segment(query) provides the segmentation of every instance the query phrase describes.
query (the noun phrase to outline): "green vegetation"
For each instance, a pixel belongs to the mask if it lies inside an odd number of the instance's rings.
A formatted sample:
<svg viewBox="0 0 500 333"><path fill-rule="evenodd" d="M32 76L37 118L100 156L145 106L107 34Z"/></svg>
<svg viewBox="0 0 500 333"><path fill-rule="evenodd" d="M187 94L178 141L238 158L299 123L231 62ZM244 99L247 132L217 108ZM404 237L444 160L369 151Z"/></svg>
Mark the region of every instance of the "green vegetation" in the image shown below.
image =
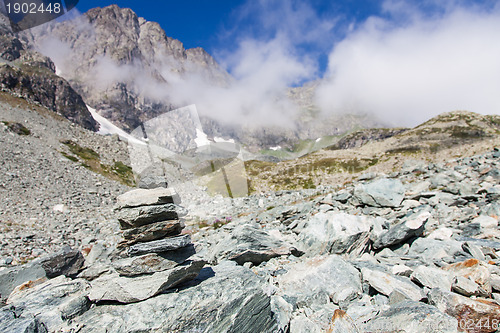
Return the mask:
<svg viewBox="0 0 500 333"><path fill-rule="evenodd" d="M423 149L419 146L405 146L407 147L403 147L391 149L386 151L388 154L392 154L411 155L420 153L422 150Z"/></svg>
<svg viewBox="0 0 500 333"><path fill-rule="evenodd" d="M63 151L61 151L61 154L68 159L74 162L78 162L79 160L78 158Z"/></svg>
<svg viewBox="0 0 500 333"><path fill-rule="evenodd" d="M297 158L319 150L334 144L339 140L340 136L325 136L321 137L319 141L315 140L308 139L304 140L300 140L293 145L291 149L289 148L275 150L267 149L262 150L258 153L265 155L276 157L282 160L288 160Z"/></svg>
<svg viewBox="0 0 500 333"><path fill-rule="evenodd" d="M23 136L31 135L31 131L23 125L19 123L15 122L2 121L3 124L7 126L7 127L10 131L19 135L25 135Z"/></svg>
<svg viewBox="0 0 500 333"><path fill-rule="evenodd" d="M99 160L100 158L99 154L93 150L89 148L85 148L70 140L64 140L60 142L62 143L68 147L71 152L72 153L80 158L84 160L92 161L93 160Z"/></svg>
<svg viewBox="0 0 500 333"><path fill-rule="evenodd" d="M120 161L114 161L112 165L109 165L101 163L99 154L90 148L82 147L73 141L69 140L60 141L70 150L71 154L61 151L61 154L68 159L74 162L81 162L82 166L96 173L98 173L110 179L121 182L123 184L130 186L135 186L135 180L132 168Z"/></svg>

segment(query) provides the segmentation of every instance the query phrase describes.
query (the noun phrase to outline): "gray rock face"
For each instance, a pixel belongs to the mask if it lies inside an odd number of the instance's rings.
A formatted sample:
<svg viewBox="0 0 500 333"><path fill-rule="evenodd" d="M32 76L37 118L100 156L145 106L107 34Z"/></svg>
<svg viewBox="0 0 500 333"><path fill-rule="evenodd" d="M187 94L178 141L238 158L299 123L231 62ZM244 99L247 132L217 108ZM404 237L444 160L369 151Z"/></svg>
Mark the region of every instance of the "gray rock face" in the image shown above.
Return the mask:
<svg viewBox="0 0 500 333"><path fill-rule="evenodd" d="M264 294L261 287L263 282L252 272L246 268L232 264L227 261L212 268L208 268L203 270L198 279L194 281L192 286L182 289L176 293L163 294L139 303L121 306L105 305L92 308L83 315L73 321L73 327L83 323L82 332L129 331L145 331L154 330L162 332L219 332L223 333L232 332L276 332L277 326L276 319L271 310L270 298Z"/></svg>
<svg viewBox="0 0 500 333"><path fill-rule="evenodd" d="M151 275L144 275L136 277L122 277L116 274L105 275L96 279L91 282L92 286L89 295L89 299L94 302L105 301L116 301L122 303L132 303L148 299L166 290L196 277L205 264L203 261L189 261L184 264L171 269L157 272Z"/></svg>
<svg viewBox="0 0 500 333"><path fill-rule="evenodd" d="M132 256L151 253L160 253L168 251L176 250L187 246L191 243L191 239L190 235L183 235L181 236L173 237L160 240L143 243L136 244L131 246L128 250L128 254Z"/></svg>
<svg viewBox="0 0 500 333"><path fill-rule="evenodd" d="M47 68L33 67L26 66L25 69L16 68L6 64L0 64L0 87L1 89L22 97L30 101L38 103L59 114L75 123L79 124L83 127L94 131L98 131L98 125L89 112L82 98L70 85L67 81L57 75Z"/></svg>
<svg viewBox="0 0 500 333"><path fill-rule="evenodd" d="M398 207L401 203L404 197L405 189L401 181L394 179L387 179L383 178L364 184L360 184L354 188L354 197L361 203L365 205L377 207Z"/></svg>
<svg viewBox="0 0 500 333"><path fill-rule="evenodd" d="M105 116L126 130L131 131L147 120L176 108L168 97L160 98L142 85L137 84L137 78L168 90L170 78L162 72L168 67L168 72L177 73L182 77L195 73L211 82L222 86L230 80L228 74L202 49L185 49L180 41L168 37L158 24L141 19L131 10L112 5L104 8L95 8L73 20L61 22L52 22L23 33L24 37L34 46L44 51L47 56L60 60L57 64L63 75L85 99L89 105L105 112ZM61 59L55 50L49 47L55 40L68 47L67 59ZM102 73L104 69L112 71L130 71L130 75L113 75L103 78Z"/></svg>

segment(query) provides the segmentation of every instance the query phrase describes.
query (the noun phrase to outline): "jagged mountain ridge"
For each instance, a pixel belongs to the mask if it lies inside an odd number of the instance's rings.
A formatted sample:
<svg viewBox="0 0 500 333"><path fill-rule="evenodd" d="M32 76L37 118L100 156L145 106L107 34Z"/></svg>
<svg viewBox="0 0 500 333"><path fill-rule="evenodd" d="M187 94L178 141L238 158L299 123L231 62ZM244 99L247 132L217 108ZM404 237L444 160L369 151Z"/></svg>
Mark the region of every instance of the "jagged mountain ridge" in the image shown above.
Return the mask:
<svg viewBox="0 0 500 333"><path fill-rule="evenodd" d="M155 86L166 87L170 84L168 76L172 73L182 75L194 72L210 80L215 84L225 85L230 79L229 75L222 70L211 56L201 48L185 49L180 41L167 36L158 23L147 21L139 17L130 9L120 8L116 5L103 8L95 8L72 20L57 23L53 22L24 32L23 37L29 44L53 58L58 66L58 72L70 82L90 106L97 109L104 116L126 130L131 131L145 121L183 105L174 105L162 91L153 91ZM52 53L49 47L53 42L68 53L64 58Z"/></svg>
<svg viewBox="0 0 500 333"><path fill-rule="evenodd" d="M175 104L170 93L177 80L192 75L212 85L223 87L230 86L234 80L203 48L185 49L181 42L168 36L159 24L138 17L132 10L113 5L105 8L95 8L72 20L44 25L23 33L23 39L34 48L52 58L57 65L58 73L69 81L89 105L122 128L130 132L146 121L173 109L193 103L189 101L182 105ZM298 140L313 139L328 135L338 135L356 128L366 128L385 125L369 116L345 114L322 116L320 110L312 103L317 81L302 87L292 88L280 97L292 102L300 111L296 119L291 119L295 126L254 126L250 124L230 124L222 123L205 114L201 118L204 130L211 137L222 137L243 143L248 149L255 152L273 146L292 147Z"/></svg>

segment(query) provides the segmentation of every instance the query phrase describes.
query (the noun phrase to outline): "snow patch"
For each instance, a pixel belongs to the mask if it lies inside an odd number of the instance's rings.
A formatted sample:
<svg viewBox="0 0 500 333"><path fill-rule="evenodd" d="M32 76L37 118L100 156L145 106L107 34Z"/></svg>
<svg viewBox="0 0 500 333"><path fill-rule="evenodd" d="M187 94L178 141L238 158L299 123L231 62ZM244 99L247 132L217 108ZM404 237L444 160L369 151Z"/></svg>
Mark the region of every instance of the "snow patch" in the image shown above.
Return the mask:
<svg viewBox="0 0 500 333"><path fill-rule="evenodd" d="M209 140L208 139L207 135L201 130L197 128L196 129L196 133L197 135L195 139L194 140L198 148L199 147L206 146L206 145L210 145L211 141Z"/></svg>
<svg viewBox="0 0 500 333"><path fill-rule="evenodd" d="M130 143L145 145L147 144L145 142L129 134L115 125L107 119L96 112L96 110L87 105L87 107L92 116L99 124L99 129L98 134L106 135L117 134L121 138L128 141Z"/></svg>
<svg viewBox="0 0 500 333"><path fill-rule="evenodd" d="M226 140L226 139L218 137L214 137L214 141L217 143L221 142L222 143L224 142L229 143L233 143L234 145L235 141L236 140L232 139Z"/></svg>

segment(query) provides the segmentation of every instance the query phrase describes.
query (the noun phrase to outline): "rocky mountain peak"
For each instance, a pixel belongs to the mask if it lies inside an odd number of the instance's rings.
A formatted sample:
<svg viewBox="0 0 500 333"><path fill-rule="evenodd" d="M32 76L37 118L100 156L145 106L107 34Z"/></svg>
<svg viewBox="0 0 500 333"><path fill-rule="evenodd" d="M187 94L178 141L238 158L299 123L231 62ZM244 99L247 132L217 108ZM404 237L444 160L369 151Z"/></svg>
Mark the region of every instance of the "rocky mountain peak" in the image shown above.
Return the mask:
<svg viewBox="0 0 500 333"><path fill-rule="evenodd" d="M224 84L229 78L228 74L218 66L215 60L202 49L186 50L181 42L168 36L158 23L150 22L138 17L132 10L112 5L107 7L91 9L84 15L73 20L51 23L24 33L23 37L36 49L40 50L53 59L61 73L83 97L86 103L96 109L103 115L124 129L131 131L147 120L180 106L172 104L171 97L167 93L170 82L169 73L182 76L194 72L211 80L216 84ZM51 46L55 43L68 52L63 59Z"/></svg>

